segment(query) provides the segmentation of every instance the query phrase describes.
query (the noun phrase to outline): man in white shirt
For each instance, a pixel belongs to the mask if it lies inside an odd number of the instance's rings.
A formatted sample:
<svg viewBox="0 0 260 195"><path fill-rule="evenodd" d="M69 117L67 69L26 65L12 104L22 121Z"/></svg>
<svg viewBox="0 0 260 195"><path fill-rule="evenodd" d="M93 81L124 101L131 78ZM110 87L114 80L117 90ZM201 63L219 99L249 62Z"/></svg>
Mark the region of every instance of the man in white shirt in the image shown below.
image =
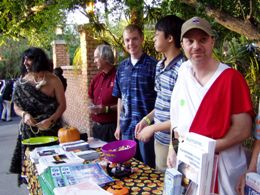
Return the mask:
<svg viewBox="0 0 260 195"><path fill-rule="evenodd" d="M193 17L185 22L182 27L181 36L182 47L188 60L182 64L175 87L172 94L171 101L171 126L175 127L175 136L181 141L183 141L187 132L194 132L212 138L216 140L216 153L219 154L218 173L217 179L218 183L218 189L215 189L215 193L222 194L236 195L235 187L239 177L246 170L246 160L244 152L241 147L241 143L250 136L252 124L252 118L254 115L249 89L243 77L239 72L220 62L212 57L212 53L215 41L213 33L209 22L204 19L197 17ZM169 149L167 165L172 168L175 165L176 155L172 147Z"/></svg>

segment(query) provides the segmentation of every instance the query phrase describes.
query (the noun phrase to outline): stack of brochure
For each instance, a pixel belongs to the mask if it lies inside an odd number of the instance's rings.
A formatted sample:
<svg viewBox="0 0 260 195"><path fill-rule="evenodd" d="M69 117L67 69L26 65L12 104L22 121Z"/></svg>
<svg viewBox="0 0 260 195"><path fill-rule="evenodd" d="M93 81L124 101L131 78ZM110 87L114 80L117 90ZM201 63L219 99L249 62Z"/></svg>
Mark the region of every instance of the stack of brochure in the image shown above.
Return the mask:
<svg viewBox="0 0 260 195"><path fill-rule="evenodd" d="M106 142L96 138L89 138L88 141L90 148L94 149L102 147L106 144L108 143Z"/></svg>
<svg viewBox="0 0 260 195"><path fill-rule="evenodd" d="M77 156L85 160L90 161L94 160L98 158L99 158L100 154L96 151L91 149L90 148L88 143L82 140L78 140L78 141L63 143L59 145L66 151L70 151L74 152Z"/></svg>
<svg viewBox="0 0 260 195"><path fill-rule="evenodd" d="M250 172L251 173L247 173L246 176L245 194L246 195L259 195L260 193L260 175L258 173Z"/></svg>
<svg viewBox="0 0 260 195"><path fill-rule="evenodd" d="M179 195L181 194L181 190L182 174L174 168L167 168L165 173L164 182L164 186L163 195Z"/></svg>
<svg viewBox="0 0 260 195"><path fill-rule="evenodd" d="M76 152L88 150L89 148L89 144L86 142L82 140L78 140L78 141L63 143L60 144L61 147L66 151L72 151Z"/></svg>
<svg viewBox="0 0 260 195"><path fill-rule="evenodd" d="M51 146L39 147L35 148L31 153L30 151L30 160L34 163L38 163L39 159L40 158L45 156L56 155L65 153L65 152L61 146L57 145L55 145Z"/></svg>
<svg viewBox="0 0 260 195"><path fill-rule="evenodd" d="M54 195L54 191L53 193L54 188L56 188L68 186L78 184L84 182L93 182L100 186L102 186L106 185L106 184L114 181L102 168L98 163L91 163L89 164L81 164L75 165L75 164L60 166L54 166L48 167L41 175L40 173L39 180L40 184L43 191L43 194Z"/></svg>
<svg viewBox="0 0 260 195"><path fill-rule="evenodd" d="M192 133L188 133L184 142L179 144L177 156L177 160L176 169L182 173L182 194L202 195L206 195L210 194L211 188L211 184L213 169L215 148L216 144L216 141L212 139L198 134Z"/></svg>

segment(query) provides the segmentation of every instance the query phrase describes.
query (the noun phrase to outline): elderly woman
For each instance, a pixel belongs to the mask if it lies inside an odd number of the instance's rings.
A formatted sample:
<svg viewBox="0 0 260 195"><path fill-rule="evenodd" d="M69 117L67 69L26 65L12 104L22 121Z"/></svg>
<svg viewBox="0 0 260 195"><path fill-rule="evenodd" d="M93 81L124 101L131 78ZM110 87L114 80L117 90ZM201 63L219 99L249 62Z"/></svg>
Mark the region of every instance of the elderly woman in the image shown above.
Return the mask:
<svg viewBox="0 0 260 195"><path fill-rule="evenodd" d="M21 66L22 76L16 83L13 97L15 113L22 117L20 124L18 141L11 165L10 171L19 174L21 173L22 161L24 154L24 148L21 144L21 140L37 136L57 136L58 129L61 127L61 123L60 119L66 108L66 103L63 86L59 78L52 74L48 58L44 51L39 48L32 47L24 51Z"/></svg>

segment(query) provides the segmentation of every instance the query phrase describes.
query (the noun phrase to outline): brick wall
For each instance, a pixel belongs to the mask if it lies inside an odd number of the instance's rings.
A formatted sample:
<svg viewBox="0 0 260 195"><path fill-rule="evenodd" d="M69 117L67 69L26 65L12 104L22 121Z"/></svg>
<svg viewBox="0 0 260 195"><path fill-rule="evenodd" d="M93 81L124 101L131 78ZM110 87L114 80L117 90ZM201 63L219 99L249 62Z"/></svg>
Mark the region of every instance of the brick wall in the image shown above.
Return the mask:
<svg viewBox="0 0 260 195"><path fill-rule="evenodd" d="M69 53L67 51L67 46L64 40L56 40L52 42L53 54L53 62L54 68L57 67L65 65L69 65L70 64L69 57Z"/></svg>
<svg viewBox="0 0 260 195"><path fill-rule="evenodd" d="M67 124L78 128L81 133L88 133L91 137L91 122L89 118L88 106L88 95L87 93L89 84L94 75L97 73L97 69L93 64L93 59L94 51L99 42L88 34L88 30L83 26L79 29L80 35L80 42L82 61L82 67L77 69L76 67L70 66L67 60L67 54L61 54L62 52L66 52L68 51L63 49L65 48L59 47L54 42L53 47L53 58L56 58L54 62L54 67L61 66L64 72L63 74L67 81L67 89L65 93L67 105L67 108L63 115L63 119ZM64 45L66 49L66 45Z"/></svg>

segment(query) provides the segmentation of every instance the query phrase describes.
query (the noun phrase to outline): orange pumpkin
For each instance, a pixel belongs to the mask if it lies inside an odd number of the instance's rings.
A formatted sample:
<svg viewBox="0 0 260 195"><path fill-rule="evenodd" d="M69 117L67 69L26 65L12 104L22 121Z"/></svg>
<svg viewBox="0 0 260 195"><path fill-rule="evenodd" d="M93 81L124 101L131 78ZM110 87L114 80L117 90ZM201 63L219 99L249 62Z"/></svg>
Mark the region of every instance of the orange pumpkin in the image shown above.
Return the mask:
<svg viewBox="0 0 260 195"><path fill-rule="evenodd" d="M106 190L114 195L128 195L129 193L129 192L128 188L125 187L120 184L116 184L112 186L111 186Z"/></svg>
<svg viewBox="0 0 260 195"><path fill-rule="evenodd" d="M70 142L80 140L80 133L77 128L68 126L66 127L60 128L58 132L58 136L60 144L61 143Z"/></svg>

